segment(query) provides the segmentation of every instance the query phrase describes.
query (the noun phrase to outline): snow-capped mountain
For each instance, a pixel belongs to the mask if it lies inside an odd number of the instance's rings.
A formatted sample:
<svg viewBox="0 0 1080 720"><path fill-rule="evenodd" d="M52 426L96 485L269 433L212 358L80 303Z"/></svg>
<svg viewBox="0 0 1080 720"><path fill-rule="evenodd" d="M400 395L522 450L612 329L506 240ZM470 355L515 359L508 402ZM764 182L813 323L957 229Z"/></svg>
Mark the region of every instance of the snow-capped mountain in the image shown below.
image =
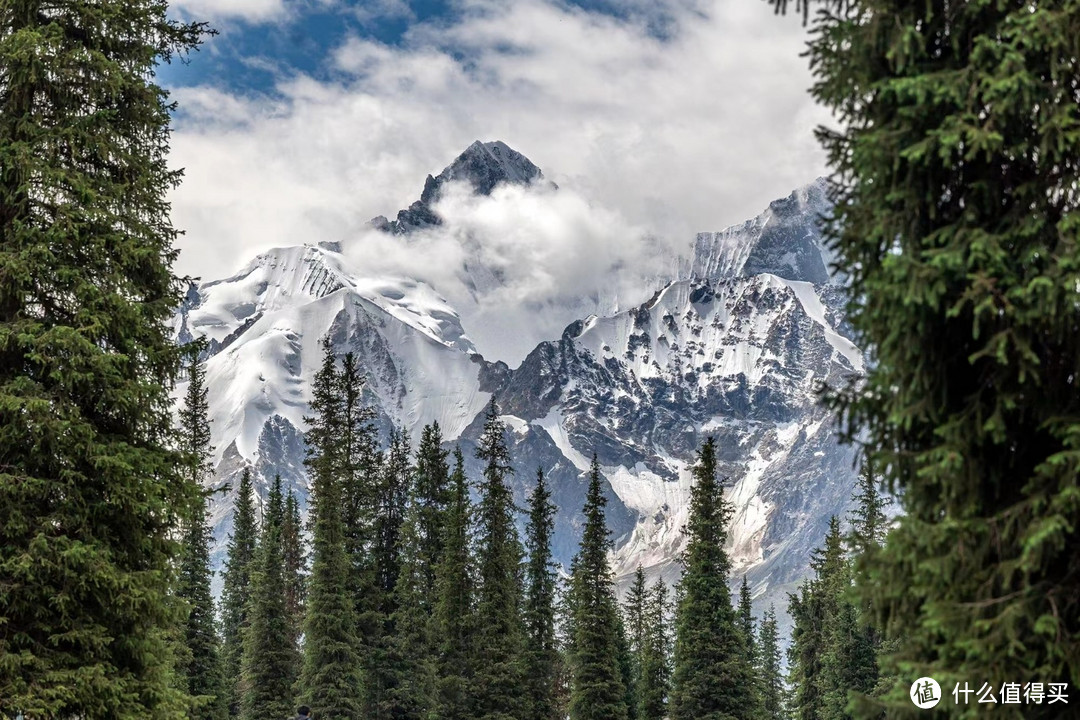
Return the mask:
<svg viewBox="0 0 1080 720"><path fill-rule="evenodd" d="M806 574L811 549L821 542L830 515L844 513L855 480L851 450L837 445L829 413L817 403L817 386L862 371L863 355L845 336L842 287L829 276L829 255L822 245L818 216L829 207L819 180L774 203L757 218L721 232L699 234L683 256L650 269L658 290L647 301L625 308L602 302L602 288L582 287L583 306L597 309L536 346L516 368L484 359L468 336L469 326L435 286L412 278L369 273L356 253L333 243L279 248L261 254L236 275L192 288L174 320L177 338L208 337L208 375L218 483L231 483L244 466L253 466L264 485L276 473L305 496L303 432L311 379L320 362L322 339L328 336L336 352L355 351L368 378L368 394L384 428L394 425L418 431L426 423L437 419L449 441L460 443L468 456L478 437L486 404L494 395L509 427L518 499L523 501L538 467L551 479L557 505L556 559L567 564L576 549L587 467L594 452L610 485L608 516L615 540L614 561L618 574L630 574L640 561L653 574L676 575L695 451L706 437L715 435L735 514L731 543L737 578L747 572L758 603L786 604L785 592ZM537 167L502 143L475 143L438 176L429 176L421 199L392 220L373 223L401 243L442 223L436 203L449 182L467 183L476 194L491 194L501 182L552 192ZM214 507L215 536L222 543L231 526L232 498L224 497ZM468 251L462 273L475 277L487 272Z"/></svg>

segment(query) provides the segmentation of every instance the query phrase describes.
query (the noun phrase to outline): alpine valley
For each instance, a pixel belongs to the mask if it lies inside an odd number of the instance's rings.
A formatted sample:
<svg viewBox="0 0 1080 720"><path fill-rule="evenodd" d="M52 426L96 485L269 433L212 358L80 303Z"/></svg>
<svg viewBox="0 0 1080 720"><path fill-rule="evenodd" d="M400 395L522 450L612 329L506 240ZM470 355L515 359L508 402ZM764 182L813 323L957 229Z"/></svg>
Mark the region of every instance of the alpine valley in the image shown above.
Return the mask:
<svg viewBox="0 0 1080 720"><path fill-rule="evenodd" d="M509 332L476 308L507 279L501 269L485 263L480 240L461 235L460 288L452 305L445 290L419 278L367 271L363 255L342 240L277 248L256 256L234 276L192 285L173 322L179 342L205 336L216 484L234 488L245 465L254 468L263 498L275 473L306 498L304 427L311 379L319 364L324 336L338 353L355 352L367 377L367 400L377 410L380 432L405 427L416 439L423 425L437 420L450 444L459 444L471 460L487 405L494 397L508 426L517 500L522 504L539 466L549 478L558 508L554 559L567 567L577 547L588 465L594 452L609 484L608 520L614 541L613 566L625 578L641 563L649 574L676 580L695 452L707 435L716 437L720 464L735 510L730 541L734 585L747 574L757 612L774 603L781 618L789 593L808 572L812 549L821 544L831 515L846 516L856 478L852 448L838 444L832 415L817 399L821 384L840 384L863 371L864 358L844 324L842 279L832 276L818 218L830 208L820 179L773 203L758 217L726 230L699 234L679 258L659 252L650 270L634 280L640 297L583 287L580 297L538 305L536 317L565 328L560 337L543 337L516 367L484 358L485 345L471 339ZM442 229L439 200L450 189L486 196L509 184L548 193L560 192L533 163L501 142L476 142L439 175L428 177L419 200L392 219L376 218L368 231L405 245ZM219 564L231 525L232 491L214 494L212 516Z"/></svg>

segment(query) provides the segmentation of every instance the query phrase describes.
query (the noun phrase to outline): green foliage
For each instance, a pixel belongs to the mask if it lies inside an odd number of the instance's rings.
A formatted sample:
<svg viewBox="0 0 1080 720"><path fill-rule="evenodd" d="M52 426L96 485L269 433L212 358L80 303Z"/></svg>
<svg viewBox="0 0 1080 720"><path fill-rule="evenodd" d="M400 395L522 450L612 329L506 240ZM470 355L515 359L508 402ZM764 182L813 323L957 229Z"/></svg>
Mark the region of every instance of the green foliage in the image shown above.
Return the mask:
<svg viewBox="0 0 1080 720"><path fill-rule="evenodd" d="M624 607L624 614L628 649L630 658L630 670L629 679L632 696L631 712L633 717L639 716L642 704L640 693L643 679L644 657L647 645L646 638L648 632L647 607L649 593L643 567L639 564L635 572L633 581L628 591Z"/></svg>
<svg viewBox="0 0 1080 720"><path fill-rule="evenodd" d="M304 607L306 592L306 580L305 576L306 560L299 503L291 488L286 499L282 530L282 544L284 564L286 601L287 612L295 632L293 644L298 647L305 617Z"/></svg>
<svg viewBox="0 0 1080 720"><path fill-rule="evenodd" d="M698 454L698 462L693 469L694 485L691 492L689 521L686 528L687 544L683 559L684 569L676 615L673 680L670 708L672 720L711 720L748 719L755 716L754 670L748 656L744 634L739 627L728 586L731 561L724 549L732 511L716 475L715 442L709 437Z"/></svg>
<svg viewBox="0 0 1080 720"><path fill-rule="evenodd" d="M473 584L474 566L470 541L470 522L472 511L462 453L458 447L454 452L455 466L450 478L449 497L444 533L443 550L436 569L435 584L436 598L432 622L432 634L436 642L436 716L442 720L471 720L474 716L472 712L472 688L475 650L473 603L474 588Z"/></svg>
<svg viewBox="0 0 1080 720"><path fill-rule="evenodd" d="M249 611L249 625L244 634L242 671L245 694L242 699L240 717L244 720L260 720L267 717L285 717L292 711L293 691L298 664L297 650L292 643L295 633L286 604L286 589L282 543L282 530L285 510L280 477L276 476L268 497L252 576L251 601Z"/></svg>
<svg viewBox="0 0 1080 720"><path fill-rule="evenodd" d="M362 705L363 688L361 646L357 628L356 601L350 590L353 567L348 551L343 513L342 448L349 449L342 439L344 426L338 374L332 349L327 341L324 345L323 361L313 383L312 417L306 419L309 429L306 435L308 446L307 466L311 483L312 566L306 597L303 662L298 685L301 696L317 716L356 720L364 717Z"/></svg>
<svg viewBox="0 0 1080 720"><path fill-rule="evenodd" d="M639 700L638 716L640 720L662 720L667 717L667 703L671 681L671 667L670 663L671 645L668 614L667 586L658 578L645 599L643 617L644 632L642 641L640 678L638 679L637 696Z"/></svg>
<svg viewBox="0 0 1080 720"><path fill-rule="evenodd" d="M524 713L522 659L524 628L521 614L522 602L522 583L521 564L523 552L515 524L515 508L509 485L512 470L505 439L506 430L493 399L486 414L484 428L476 452L476 457L485 463L483 478L478 487L477 530L478 584L476 595L474 678L471 688L474 702L474 717L480 720L500 720L523 717Z"/></svg>
<svg viewBox="0 0 1080 720"><path fill-rule="evenodd" d="M784 687L781 669L781 655L779 635L774 608L770 607L763 617L761 622L758 643L758 671L761 696L761 720L786 720L787 716L784 707Z"/></svg>
<svg viewBox="0 0 1080 720"><path fill-rule="evenodd" d="M226 692L229 715L238 716L243 689L240 683L243 646L242 639L248 625L248 611L251 594L251 576L257 543L258 528L255 515L254 496L250 468L244 468L234 503L233 518L233 530L228 541L225 565L221 606L223 637L222 658L223 676L227 685Z"/></svg>
<svg viewBox="0 0 1080 720"><path fill-rule="evenodd" d="M547 486L542 470L538 469L536 485L529 498L525 545L528 552L525 589L524 618L526 637L524 659L527 705L526 720L554 720L563 716L557 698L560 658L556 634L556 604L557 578L551 554L551 547L556 507L551 501L551 493Z"/></svg>
<svg viewBox="0 0 1080 720"><path fill-rule="evenodd" d="M176 254L167 196L181 178L167 163L171 103L153 78L156 65L199 45L205 27L168 20L164 2L111 0L46 5L36 0L8 0L0 5L0 486L0 698L0 716L20 711L35 717L109 717L119 720L181 718L187 701L175 689L167 635L181 620L169 595L179 548L179 519L197 504L200 490L178 471L184 464L176 451L169 396L180 360L166 324L180 300L180 284L169 268Z"/></svg>
<svg viewBox="0 0 1080 720"><path fill-rule="evenodd" d="M424 600L430 605L435 586L435 574L442 551L445 531L444 527L450 495L450 470L448 462L449 451L441 449L443 440L441 429L436 421L423 428L417 454L414 488L411 501L415 509L414 525L418 544L415 550L417 562L424 576L423 588Z"/></svg>
<svg viewBox="0 0 1080 720"><path fill-rule="evenodd" d="M845 555L839 520L833 516L823 549L815 551L812 566L815 575L803 585L798 596L792 596L790 610L795 623L789 655L792 686L794 690L792 708L797 718L831 720L846 720L852 717L852 703L858 696L864 699L874 691L878 676L874 630L865 623L862 611L852 599L852 561ZM863 495L863 502L856 511L856 518L870 518L869 523L857 522L852 537L874 535L866 527L877 523L873 509L880 500L875 496Z"/></svg>
<svg viewBox="0 0 1080 720"><path fill-rule="evenodd" d="M398 685L403 682L411 683L407 658L395 657L396 634L395 619L397 615L396 588L401 571L401 535L408 492L414 482L408 437L401 431L392 431L390 444L374 494L373 539L370 558L375 584L370 594L366 623L375 627L375 633L368 638L366 662L367 683L366 716L372 720L393 717L399 698ZM401 697L403 701L414 704L408 697Z"/></svg>
<svg viewBox="0 0 1080 720"><path fill-rule="evenodd" d="M1005 681L1080 682L1080 487L1080 254L1076 245L1080 231L1080 108L1076 90L1080 5L1068 0L1035 3L828 2L815 23L808 54L815 76L813 96L836 114L840 130L819 133L834 169L832 246L850 281L849 317L858 344L874 356L864 383L847 389L836 399L849 437L864 443L869 460L902 503L902 516L860 581L861 593L898 647L884 661L884 671L896 678L886 702L891 717L915 716L907 688L919 676L933 676L945 687L974 678L998 687ZM997 708L1006 716L1050 716L1051 707ZM960 706L957 717L976 717L980 705Z"/></svg>
<svg viewBox="0 0 1080 720"><path fill-rule="evenodd" d="M626 688L620 663L620 646L623 642L621 622L615 597L613 579L607 557L611 544L604 514L606 499L603 493L598 463L594 454L583 513L585 520L580 548L572 563L568 604L569 609L571 690L569 708L571 720L625 720L628 715Z"/></svg>
<svg viewBox="0 0 1080 720"><path fill-rule="evenodd" d="M196 718L208 713L219 716L227 713L226 685L224 680L211 586L210 552L211 532L207 525L205 495L201 493L193 511L182 523L183 547L176 595L187 607L187 617L183 633L185 648L177 669L183 679L185 691L193 698L190 717ZM205 368L198 358L199 344L188 352L188 386L184 402L179 412L181 449L187 459L186 467L192 484L201 489L210 478L212 471L208 461L211 453Z"/></svg>

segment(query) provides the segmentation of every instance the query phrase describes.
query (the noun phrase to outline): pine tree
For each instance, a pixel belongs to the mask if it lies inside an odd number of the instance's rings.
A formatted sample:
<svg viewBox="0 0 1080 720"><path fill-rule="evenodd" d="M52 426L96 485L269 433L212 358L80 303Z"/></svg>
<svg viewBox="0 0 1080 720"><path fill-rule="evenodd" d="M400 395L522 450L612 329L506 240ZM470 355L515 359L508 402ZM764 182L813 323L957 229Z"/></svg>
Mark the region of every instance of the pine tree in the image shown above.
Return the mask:
<svg viewBox="0 0 1080 720"><path fill-rule="evenodd" d="M243 668L245 693L242 700L240 717L244 720L261 720L268 717L286 717L292 710L293 691L298 663L295 648L292 644L293 634L285 600L286 592L282 543L282 529L284 521L284 502L280 477L276 476L268 498L254 565L249 613L249 624L243 639Z"/></svg>
<svg viewBox="0 0 1080 720"><path fill-rule="evenodd" d="M431 597L425 592L427 569L420 560L423 545L420 527L421 522L419 509L414 495L410 500L400 535L400 570L392 595L393 612L389 619L392 633L388 636L380 674L388 681L384 689L382 711L385 717L408 719L426 718L435 706L435 661L434 642L430 632Z"/></svg>
<svg viewBox="0 0 1080 720"><path fill-rule="evenodd" d="M428 603L433 596L435 585L435 573L441 556L445 532L444 528L450 494L450 470L448 462L449 451L442 449L443 440L441 429L436 421L424 428L416 455L415 486L413 493L413 502L416 508L417 550L418 565L422 568L424 576L423 592Z"/></svg>
<svg viewBox="0 0 1080 720"><path fill-rule="evenodd" d="M731 561L724 549L732 510L724 497L723 489L716 477L715 443L710 437L700 451L693 471L694 481L690 502L690 517L686 528L687 544L683 557L684 570L680 588L682 595L677 608L673 679L670 707L672 720L711 720L752 718L755 714L752 667L747 656L745 638L739 627L728 586Z"/></svg>
<svg viewBox="0 0 1080 720"><path fill-rule="evenodd" d="M182 655L184 662L178 668L184 681L184 688L194 701L189 715L193 718L206 714L220 716L227 711L225 687L211 586L210 550L211 532L207 525L205 495L201 494L191 515L183 520L183 551L180 565L177 595L189 610L183 633L186 652ZM184 402L179 412L181 435L181 449L187 461L186 468L191 483L200 488L204 487L213 473L209 458L211 452L207 389L205 385L205 366L199 361L198 352L203 345L197 344L188 350L188 385Z"/></svg>
<svg viewBox="0 0 1080 720"><path fill-rule="evenodd" d="M838 703L837 693L846 693L847 689L840 684L835 658L827 662L827 656L835 652L832 631L839 615L844 594L850 584L847 561L844 555L843 540L838 519L834 515L830 520L828 533L823 547L815 550L811 562L812 578L804 583L798 596L792 594L789 607L794 623L789 659L790 684L794 690L792 709L796 720L816 720L827 717L836 710Z"/></svg>
<svg viewBox="0 0 1080 720"><path fill-rule="evenodd" d="M756 662L755 649L756 630L754 618L752 614L752 600L746 575L744 575L740 589L740 594L738 608L738 616L739 626L746 640L747 651L752 661Z"/></svg>
<svg viewBox="0 0 1080 720"><path fill-rule="evenodd" d="M555 614L557 579L551 553L556 507L552 502L542 469L538 469L536 485L529 498L525 545L528 552L528 563L526 573L524 614L526 638L524 658L527 704L526 720L554 720L560 716L556 697L560 658L555 631Z"/></svg>
<svg viewBox="0 0 1080 720"><path fill-rule="evenodd" d="M645 630L641 658L641 674L638 691L640 720L662 720L667 717L667 700L670 690L671 669L670 664L670 637L668 629L667 608L667 588L663 581L658 579L649 592L645 601L644 620Z"/></svg>
<svg viewBox="0 0 1080 720"><path fill-rule="evenodd" d="M508 481L513 471L505 441L505 426L501 421L493 398L485 418L483 432L476 451L476 457L485 463L483 479L479 484L478 525L477 533L478 583L476 594L474 677L472 689L476 719L481 720L505 720L521 718L524 714L522 663L524 629L521 615L522 603L521 563L523 552L515 524L515 508Z"/></svg>
<svg viewBox="0 0 1080 720"><path fill-rule="evenodd" d="M760 702L760 677L756 670L758 663L756 641L756 624L752 611L752 600L748 584L747 576L744 574L740 590L738 608L738 624L745 640L747 654L751 667L755 669L752 679L752 687L756 698L755 702Z"/></svg>
<svg viewBox="0 0 1080 720"><path fill-rule="evenodd" d="M306 587L305 575L306 559L299 503L291 488L286 498L282 532L282 543L284 563L286 598L286 607L294 637L294 646L298 647L303 628Z"/></svg>
<svg viewBox="0 0 1080 720"><path fill-rule="evenodd" d="M345 546L350 568L347 579L347 592L354 605L356 635L364 676L364 712L367 716L374 712L372 707L375 682L371 676L376 665L384 632L385 615L381 612L385 601L379 583L375 549L377 530L375 526L379 509L379 495L384 483L383 458L378 449L377 434L373 423L374 410L363 403L365 382L354 354L348 351L342 359L340 371L332 382L332 391L339 402L335 446L328 458L332 473L341 485Z"/></svg>
<svg viewBox="0 0 1080 720"><path fill-rule="evenodd" d="M157 65L198 46L205 26L169 20L164 2L43 3L36 0L9 0L0 5L0 403L0 626L0 716L21 712L30 717L96 717L106 710L115 720L180 718L186 700L176 691L167 636L181 620L170 597L179 552L179 520L197 501L201 490L181 475L182 461L175 449L169 394L180 363L167 323L181 300L180 284L169 268L176 255L167 197L182 175L167 166L171 101L153 79Z"/></svg>
<svg viewBox="0 0 1080 720"><path fill-rule="evenodd" d="M454 452L455 466L450 478L450 491L444 530L443 551L436 570L436 601L432 618L433 636L437 640L436 671L436 716L442 720L469 720L473 719L472 689L474 660L477 656L475 648L473 605L473 581L474 565L471 551L470 526L472 511L462 453L458 447Z"/></svg>
<svg viewBox="0 0 1080 720"><path fill-rule="evenodd" d="M896 678L887 704L890 718L916 715L907 693L914 679L931 675L945 688L975 678L996 688L1022 677L1080 685L1080 501L1080 396L1077 392L1080 310L1076 245L1080 216L1076 85L1080 5L1054 0L1036 3L978 3L830 2L818 18L808 52L816 79L812 94L836 114L839 130L819 132L833 168L831 244L849 283L848 315L858 344L874 358L864 381L841 392L837 402L848 438L859 440L903 510L860 585L861 592L899 648L883 663ZM956 709L957 717L979 717L984 708L974 703ZM1056 708L1026 707L1028 716L1051 716Z"/></svg>
<svg viewBox="0 0 1080 720"><path fill-rule="evenodd" d="M354 571L343 517L345 476L341 473L343 453L348 453L348 446L342 441L344 412L335 357L329 342L324 342L322 364L313 381L312 417L306 418L309 428L306 434L308 453L305 461L311 481L311 508L309 514L312 536L312 564L306 599L303 664L298 685L301 696L317 716L356 720L364 717L362 705L363 691L361 642L357 634L356 599L349 590Z"/></svg>
<svg viewBox="0 0 1080 720"><path fill-rule="evenodd" d="M823 712L823 699L821 691L821 661L824 650L824 641L822 633L826 620L816 583L812 580L806 580L795 594L790 594L788 611L793 621L791 641L788 651L790 697L788 704L792 720L818 720Z"/></svg>
<svg viewBox="0 0 1080 720"><path fill-rule="evenodd" d="M248 625L247 615L251 594L251 576L257 541L258 529L255 514L253 489L250 468L244 467L234 504L233 517L233 531L229 538L223 578L222 605L222 618L223 638L222 659L223 675L227 685L226 694L230 716L238 716L240 709L240 700L244 692L238 681L241 677L242 637Z"/></svg>
<svg viewBox="0 0 1080 720"><path fill-rule="evenodd" d="M781 671L781 653L778 629L774 608L770 607L764 614L760 627L758 646L758 652L761 698L761 720L785 720L787 716L784 710L784 686Z"/></svg>
<svg viewBox="0 0 1080 720"><path fill-rule="evenodd" d="M408 437L402 431L393 431L374 499L375 505L371 559L374 571L375 585L370 601L371 613L368 617L375 622L375 634L370 638L369 653L366 659L367 681L366 716L372 720L392 717L397 699L397 686L404 681L409 681L407 664L402 657L397 663L392 656L397 643L395 623L397 612L396 589L401 570L401 534L409 488L414 484ZM411 705L409 697L403 699Z"/></svg>
<svg viewBox="0 0 1080 720"><path fill-rule="evenodd" d="M634 579L629 589L624 608L624 614L630 660L630 679L633 701L631 708L632 716L638 716L642 703L640 692L646 647L646 638L648 630L647 615L647 606L649 593L643 567L639 564L635 572Z"/></svg>
<svg viewBox="0 0 1080 720"><path fill-rule="evenodd" d="M571 674L570 719L575 720L625 720L628 715L626 689L620 665L621 624L614 592L613 579L607 556L611 543L604 513L606 499L603 493L598 462L594 454L583 513L585 520L580 548L571 565L569 606L570 612L570 666Z"/></svg>

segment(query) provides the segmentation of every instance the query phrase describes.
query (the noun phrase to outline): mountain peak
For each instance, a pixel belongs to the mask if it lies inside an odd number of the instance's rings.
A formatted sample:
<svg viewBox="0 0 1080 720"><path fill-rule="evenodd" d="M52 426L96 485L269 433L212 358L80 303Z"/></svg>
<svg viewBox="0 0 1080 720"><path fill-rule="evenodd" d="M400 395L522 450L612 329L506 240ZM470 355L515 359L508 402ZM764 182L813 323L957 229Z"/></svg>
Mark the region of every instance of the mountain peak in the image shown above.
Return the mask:
<svg viewBox="0 0 1080 720"><path fill-rule="evenodd" d="M431 208L440 198L443 186L450 181L468 182L476 195L490 195L496 186L503 183L526 185L544 180L542 171L524 155L514 150L502 141L483 142L476 140L437 176L428 175L419 201L415 202L407 209L399 212L396 220L390 221L381 215L370 222L374 227L395 234L403 234L413 230L441 224L442 220Z"/></svg>

